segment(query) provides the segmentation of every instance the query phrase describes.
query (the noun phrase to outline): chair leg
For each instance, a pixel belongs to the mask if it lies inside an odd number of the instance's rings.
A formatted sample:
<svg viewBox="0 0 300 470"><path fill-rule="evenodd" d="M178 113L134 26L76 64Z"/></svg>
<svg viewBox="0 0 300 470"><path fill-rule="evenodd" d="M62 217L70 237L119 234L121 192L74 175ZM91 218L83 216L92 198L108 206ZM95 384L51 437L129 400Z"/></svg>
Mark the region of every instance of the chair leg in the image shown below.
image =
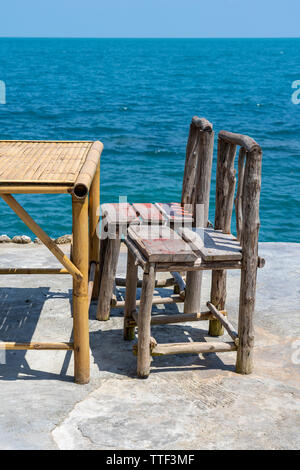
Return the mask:
<svg viewBox="0 0 300 470"><path fill-rule="evenodd" d="M251 268L242 270L241 275L240 300L239 309L239 323L238 330L239 344L237 353L236 368L236 372L242 374L251 374L253 370L253 359L254 337L253 315L254 313L256 290L256 267L253 270L253 265L257 266L253 262Z"/></svg>
<svg viewBox="0 0 300 470"><path fill-rule="evenodd" d="M128 323L133 320L132 316L132 312L136 310L136 295L137 285L138 267L135 263L135 258L129 249L128 254L127 264L126 285L125 303L124 318L124 340L133 340L135 336L135 327L129 326L128 327Z"/></svg>
<svg viewBox="0 0 300 470"><path fill-rule="evenodd" d="M150 364L151 360L150 349L151 323L151 317L152 303L155 284L155 270L154 265L150 265L149 273L144 272L140 306L138 318L138 347L137 370L138 377L143 378L147 378L150 373Z"/></svg>
<svg viewBox="0 0 300 470"><path fill-rule="evenodd" d="M96 319L102 321L107 321L110 317L110 313L111 301L116 273L121 241L117 233L117 239L108 239L106 242L106 247L104 260L102 268L101 276L101 280L98 304L97 308L97 312Z"/></svg>
<svg viewBox="0 0 300 470"><path fill-rule="evenodd" d="M201 293L202 277L202 271L197 271L193 272L188 270L186 278L186 290L184 306L184 313L196 313L200 312Z"/></svg>
<svg viewBox="0 0 300 470"><path fill-rule="evenodd" d="M212 272L211 295L211 303L219 310L225 310L226 294L226 270L216 270ZM209 336L222 336L224 333L224 329L222 325L219 320L211 320L209 323Z"/></svg>

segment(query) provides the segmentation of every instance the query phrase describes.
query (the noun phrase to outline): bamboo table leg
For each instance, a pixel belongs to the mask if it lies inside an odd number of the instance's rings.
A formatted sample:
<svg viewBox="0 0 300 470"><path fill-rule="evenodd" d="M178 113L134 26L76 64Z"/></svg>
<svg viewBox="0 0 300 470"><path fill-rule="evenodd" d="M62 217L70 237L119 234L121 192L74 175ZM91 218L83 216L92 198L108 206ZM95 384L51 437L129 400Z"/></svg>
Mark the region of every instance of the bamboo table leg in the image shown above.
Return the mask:
<svg viewBox="0 0 300 470"><path fill-rule="evenodd" d="M100 243L97 232L98 222L99 224L100 198L100 162L98 162L97 169L90 189L89 196L89 265L93 262L97 263L96 268L92 298L94 300L98 299L99 293L99 255Z"/></svg>
<svg viewBox="0 0 300 470"><path fill-rule="evenodd" d="M73 323L74 345L75 382L79 384L85 384L89 382L90 376L90 361L89 338L88 298L88 244L89 240L88 233L88 200L86 197L83 201L77 199L73 196L72 202L73 222L73 259L75 264L83 275L83 279L74 281L73 304Z"/></svg>
<svg viewBox="0 0 300 470"><path fill-rule="evenodd" d="M141 378L147 378L150 373L150 363L151 359L150 350L151 322L151 317L152 303L155 284L155 272L154 265L150 264L149 273L144 272L140 306L138 318L138 347L137 370L137 375Z"/></svg>
<svg viewBox="0 0 300 470"><path fill-rule="evenodd" d="M127 268L126 281L126 298L125 302L124 323L124 340L133 340L135 336L135 327L128 326L128 321L132 320L132 313L136 308L136 297L137 283L138 267L135 263L135 258L129 249L128 252Z"/></svg>

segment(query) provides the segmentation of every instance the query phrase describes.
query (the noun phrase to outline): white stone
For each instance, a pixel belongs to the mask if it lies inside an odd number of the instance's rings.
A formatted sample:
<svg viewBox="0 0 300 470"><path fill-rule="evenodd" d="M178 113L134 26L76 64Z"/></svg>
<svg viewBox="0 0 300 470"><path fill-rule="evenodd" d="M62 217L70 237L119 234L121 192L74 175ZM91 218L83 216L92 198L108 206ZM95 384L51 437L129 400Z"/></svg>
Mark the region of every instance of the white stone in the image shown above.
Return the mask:
<svg viewBox="0 0 300 470"><path fill-rule="evenodd" d="M4 234L0 236L0 243L10 243L11 241L11 239L5 234Z"/></svg>
<svg viewBox="0 0 300 470"><path fill-rule="evenodd" d="M14 243L21 244L28 244L32 242L31 238L25 235L20 235L22 236L15 236L12 238L12 242Z"/></svg>

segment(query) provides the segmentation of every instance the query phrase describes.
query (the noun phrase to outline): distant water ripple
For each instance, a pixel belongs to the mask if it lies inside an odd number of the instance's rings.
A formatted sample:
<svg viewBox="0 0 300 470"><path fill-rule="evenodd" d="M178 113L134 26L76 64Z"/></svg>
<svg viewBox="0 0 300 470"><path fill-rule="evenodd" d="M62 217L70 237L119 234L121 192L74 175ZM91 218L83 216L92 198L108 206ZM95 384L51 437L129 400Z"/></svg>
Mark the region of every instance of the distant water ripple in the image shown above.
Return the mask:
<svg viewBox="0 0 300 470"><path fill-rule="evenodd" d="M251 135L260 143L264 151L261 208L260 241L299 241L300 201L299 181L300 171L300 107L291 103L292 82L300 79L300 39L191 40L43 39L0 39L0 79L5 81L7 89L7 105L0 105L0 139L100 139L105 146L101 164L101 202L117 201L119 195L127 195L130 201L180 201L187 135L191 117L196 114L204 116L214 123L215 131L223 129ZM70 197L65 195L57 196L30 195L17 198L52 237L71 231ZM0 234L31 234L4 203L0 203L1 226ZM211 219L214 211L215 176L213 176L211 204ZM216 157L215 153L213 175L215 171Z"/></svg>

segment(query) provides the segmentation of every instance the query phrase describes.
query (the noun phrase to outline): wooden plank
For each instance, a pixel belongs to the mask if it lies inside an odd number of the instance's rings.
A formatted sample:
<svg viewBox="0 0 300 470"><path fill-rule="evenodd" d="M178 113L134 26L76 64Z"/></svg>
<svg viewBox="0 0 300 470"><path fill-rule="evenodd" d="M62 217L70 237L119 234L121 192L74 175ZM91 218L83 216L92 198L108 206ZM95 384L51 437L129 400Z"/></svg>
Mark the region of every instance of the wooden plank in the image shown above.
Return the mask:
<svg viewBox="0 0 300 470"><path fill-rule="evenodd" d="M162 224L166 221L165 220L162 214L154 204L150 203L133 203L133 207L137 213L137 215L141 218L143 223L148 224Z"/></svg>
<svg viewBox="0 0 300 470"><path fill-rule="evenodd" d="M205 261L221 261L242 260L242 248L240 245L238 240L231 234L225 234L220 230L216 230L209 228L204 229L202 228L179 228L178 231L182 236L183 239L188 242L195 253Z"/></svg>
<svg viewBox="0 0 300 470"><path fill-rule="evenodd" d="M185 208L179 203L171 203L155 203L156 206L165 217L169 223L174 223L183 225L184 224L191 224L193 221L193 215L191 210L187 210L186 204Z"/></svg>
<svg viewBox="0 0 300 470"><path fill-rule="evenodd" d="M150 262L187 262L194 261L196 257L189 245L175 232L167 226L130 226L128 230L128 236L137 246L147 259Z"/></svg>
<svg viewBox="0 0 300 470"><path fill-rule="evenodd" d="M108 224L117 225L125 225L131 223L138 223L140 222L136 213L133 207L128 203L109 203L101 205L101 214L106 220Z"/></svg>

